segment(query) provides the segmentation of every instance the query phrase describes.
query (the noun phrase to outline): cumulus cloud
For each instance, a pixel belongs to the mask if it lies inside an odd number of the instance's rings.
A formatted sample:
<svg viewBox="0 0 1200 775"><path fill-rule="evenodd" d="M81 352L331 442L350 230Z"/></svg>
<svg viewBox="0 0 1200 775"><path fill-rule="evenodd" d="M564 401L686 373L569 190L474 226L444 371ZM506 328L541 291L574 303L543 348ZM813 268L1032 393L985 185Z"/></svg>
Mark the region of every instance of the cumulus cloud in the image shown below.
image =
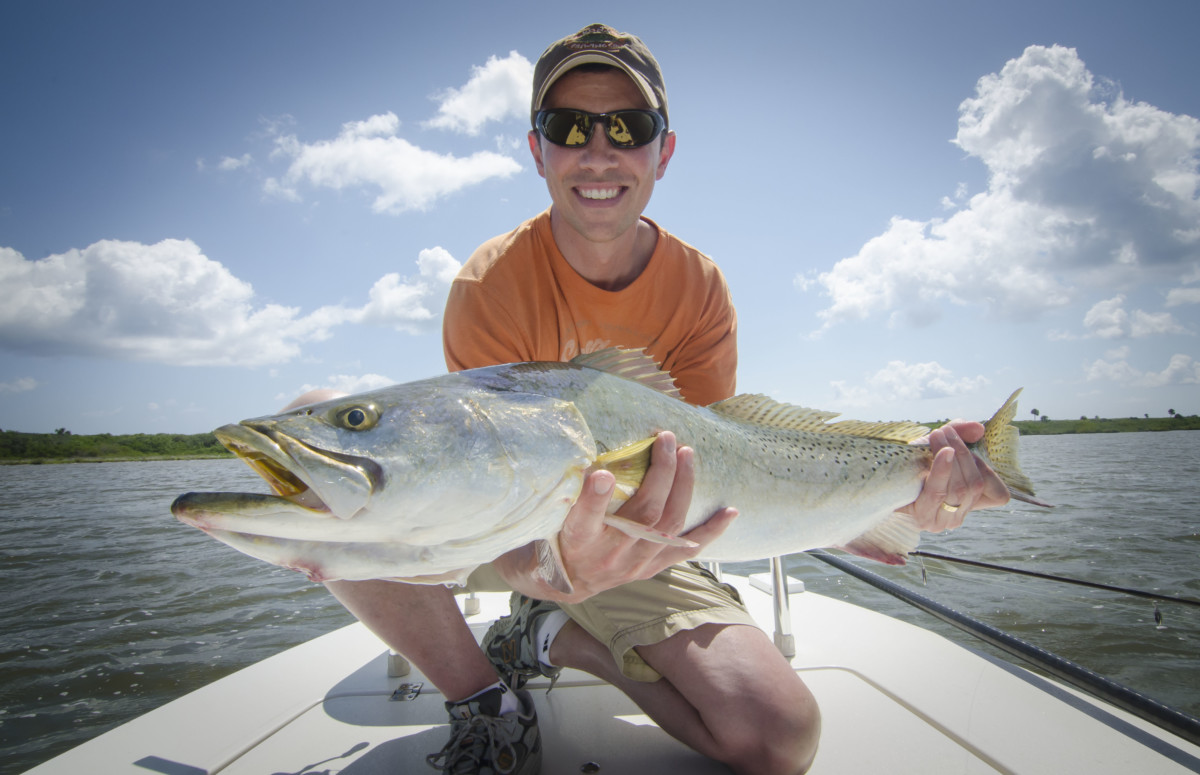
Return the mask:
<svg viewBox="0 0 1200 775"><path fill-rule="evenodd" d="M836 397L840 405L855 406L866 406L882 403L892 403L899 400L914 400L949 397L974 393L989 383L985 377L955 377L951 371L936 362L910 364L902 361L891 361L882 369L867 377L865 385L861 387L848 385L843 381L831 382Z"/></svg>
<svg viewBox="0 0 1200 775"><path fill-rule="evenodd" d="M0 283L6 290L6 303L0 306L0 349L46 355L64 354L96 356L181 365L259 365L286 362L300 355L302 343L328 338L335 326L350 323L383 325L406 331L427 330L436 318L435 312L459 263L441 247L422 251L413 278L390 274L376 282L364 307L326 306L304 315L299 308L257 303L252 287L206 255L191 240L167 240L151 245L125 241L107 240L32 262L13 249L0 247Z"/></svg>
<svg viewBox="0 0 1200 775"><path fill-rule="evenodd" d="M1112 382L1143 387L1162 387L1174 385L1185 385L1200 384L1200 364L1190 356L1178 353L1171 356L1167 365L1162 371L1155 371L1144 372L1131 365L1127 360L1130 353L1128 346L1106 353L1104 358L1099 359L1085 366L1085 377L1090 382Z"/></svg>
<svg viewBox="0 0 1200 775"><path fill-rule="evenodd" d="M533 65L515 50L505 58L489 57L485 65L472 67L471 79L459 89L452 88L439 95L440 103L436 117L423 123L425 127L449 130L475 136L489 121L500 121L510 118L521 118L527 115L533 77Z"/></svg>
<svg viewBox="0 0 1200 775"><path fill-rule="evenodd" d="M1183 334L1190 333L1169 313L1149 313L1142 310L1134 310L1131 314L1124 309L1125 295L1119 295L1113 298L1096 303L1085 315L1084 324L1092 336L1109 339L1122 338L1138 338L1160 334Z"/></svg>
<svg viewBox="0 0 1200 775"><path fill-rule="evenodd" d="M251 164L252 158L249 153L245 153L241 157L235 158L226 156L221 159L217 166L219 170L226 171L231 171L243 168Z"/></svg>
<svg viewBox="0 0 1200 775"><path fill-rule="evenodd" d="M1132 287L1149 279L1148 269L1179 270L1200 258L1200 169L1200 120L1127 100L1108 83L1097 83L1073 48L1031 46L1018 58L979 80L975 96L961 103L956 145L988 166L988 190L966 199L961 188L943 206L965 205L948 217L923 220L893 217L887 231L866 243L857 255L841 260L828 272L796 278L800 289L819 288L831 301L820 313L823 331L838 323L886 313L894 323L924 324L936 319L946 304L979 305L998 318L1022 319L1072 303L1089 287ZM1183 291L1174 297L1180 303L1191 295Z"/></svg>
<svg viewBox="0 0 1200 775"><path fill-rule="evenodd" d="M446 290L462 265L444 248L436 247L420 251L417 263L418 272L415 276L403 277L397 273L390 273L379 279L369 291L367 304L360 308L349 309L341 307L327 308L331 315L340 315L343 322L362 323L393 328L405 332L420 333L439 317ZM429 305L432 300L437 305Z"/></svg>
<svg viewBox="0 0 1200 775"><path fill-rule="evenodd" d="M342 393L353 394L377 389L395 384L395 381L385 376L372 373L362 375L353 375L337 374L329 375L323 384L305 384L298 389L297 394L303 394L316 389L332 389ZM276 398L282 402L290 400L294 395L281 394Z"/></svg>
<svg viewBox="0 0 1200 775"><path fill-rule="evenodd" d="M268 179L263 185L266 193L295 201L300 199L299 187L304 184L338 190L354 188L375 189L379 192L372 204L372 211L391 214L426 210L438 199L493 178L506 178L521 170L520 165L510 157L490 151L481 151L462 157L425 150L398 136L400 121L394 113L388 112L364 120L344 123L336 138L306 143L293 134L276 135L273 157L289 159L289 166L281 177Z"/></svg>

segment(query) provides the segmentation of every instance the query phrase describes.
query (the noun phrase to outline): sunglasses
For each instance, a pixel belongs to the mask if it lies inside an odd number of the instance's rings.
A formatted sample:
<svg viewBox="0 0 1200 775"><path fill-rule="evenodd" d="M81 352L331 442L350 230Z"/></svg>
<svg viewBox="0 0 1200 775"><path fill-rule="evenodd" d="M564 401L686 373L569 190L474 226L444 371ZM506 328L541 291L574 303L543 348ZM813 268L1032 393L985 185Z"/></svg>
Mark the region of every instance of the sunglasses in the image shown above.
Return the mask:
<svg viewBox="0 0 1200 775"><path fill-rule="evenodd" d="M649 110L624 110L607 113L594 113L573 109L548 109L537 112L535 126L539 133L553 144L565 147L581 147L587 144L597 123L603 123L605 135L615 148L628 149L644 146L656 139L665 129L665 121L659 113Z"/></svg>

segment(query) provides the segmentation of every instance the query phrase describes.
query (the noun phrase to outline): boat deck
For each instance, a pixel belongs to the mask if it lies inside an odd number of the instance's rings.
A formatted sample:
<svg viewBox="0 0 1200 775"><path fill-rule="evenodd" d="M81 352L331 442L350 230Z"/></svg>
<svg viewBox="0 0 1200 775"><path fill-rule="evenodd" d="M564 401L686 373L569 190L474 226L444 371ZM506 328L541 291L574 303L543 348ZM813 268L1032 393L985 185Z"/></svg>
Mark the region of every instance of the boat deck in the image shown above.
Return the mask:
<svg viewBox="0 0 1200 775"><path fill-rule="evenodd" d="M1090 773L1136 774L1200 773L1200 748L1120 711L1009 664L968 650L928 631L812 592L790 595L797 653L791 662L816 695L822 709L823 733L813 773ZM441 749L449 733L442 697L419 673L389 678L387 650L363 626L355 624L308 642L204 687L31 770L30 775L90 772L179 775L308 774L378 775L429 771L424 757ZM544 740L543 773L698 773L728 773L728 769L687 749L660 730L618 691L581 672L566 671L549 695L544 680L531 682ZM773 627L772 599L743 578L729 576L768 633ZM507 613L507 595L484 595L481 613L467 618L480 637L495 616ZM424 683L412 699L396 698L397 688Z"/></svg>

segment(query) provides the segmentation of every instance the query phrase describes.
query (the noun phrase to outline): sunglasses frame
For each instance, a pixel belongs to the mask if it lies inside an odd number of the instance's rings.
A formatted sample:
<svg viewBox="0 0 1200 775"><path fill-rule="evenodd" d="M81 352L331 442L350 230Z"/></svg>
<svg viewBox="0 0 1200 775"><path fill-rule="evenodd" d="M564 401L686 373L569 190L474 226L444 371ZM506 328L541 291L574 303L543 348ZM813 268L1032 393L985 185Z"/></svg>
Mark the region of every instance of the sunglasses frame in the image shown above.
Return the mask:
<svg viewBox="0 0 1200 775"><path fill-rule="evenodd" d="M554 145L567 148L584 148L590 141L594 130L597 124L603 123L605 136L613 147L624 150L644 147L660 137L666 129L666 122L662 115L656 111L644 109L629 109L600 113L595 113L573 108L551 108L540 110L535 116L535 127L540 135ZM644 142L633 144L619 144L610 134L612 117L633 113L651 116L654 124L654 131L651 137ZM546 122L549 115L555 113L572 113L586 117L589 122L585 138L582 143L573 145L558 142L547 135Z"/></svg>

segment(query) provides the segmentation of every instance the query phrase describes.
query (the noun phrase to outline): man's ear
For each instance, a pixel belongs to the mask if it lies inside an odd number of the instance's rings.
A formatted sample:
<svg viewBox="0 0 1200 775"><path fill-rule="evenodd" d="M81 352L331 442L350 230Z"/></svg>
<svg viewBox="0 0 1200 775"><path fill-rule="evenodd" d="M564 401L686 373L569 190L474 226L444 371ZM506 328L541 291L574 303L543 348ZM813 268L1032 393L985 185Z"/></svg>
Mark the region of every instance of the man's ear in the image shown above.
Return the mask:
<svg viewBox="0 0 1200 775"><path fill-rule="evenodd" d="M531 130L528 134L528 141L530 150L538 173L541 177L545 178L544 166L542 158L541 138L539 133L535 130Z"/></svg>
<svg viewBox="0 0 1200 775"><path fill-rule="evenodd" d="M672 131L668 130L664 135L660 151L660 157L656 173L656 180L661 180L665 174L668 164L674 153L676 140L676 134Z"/></svg>

